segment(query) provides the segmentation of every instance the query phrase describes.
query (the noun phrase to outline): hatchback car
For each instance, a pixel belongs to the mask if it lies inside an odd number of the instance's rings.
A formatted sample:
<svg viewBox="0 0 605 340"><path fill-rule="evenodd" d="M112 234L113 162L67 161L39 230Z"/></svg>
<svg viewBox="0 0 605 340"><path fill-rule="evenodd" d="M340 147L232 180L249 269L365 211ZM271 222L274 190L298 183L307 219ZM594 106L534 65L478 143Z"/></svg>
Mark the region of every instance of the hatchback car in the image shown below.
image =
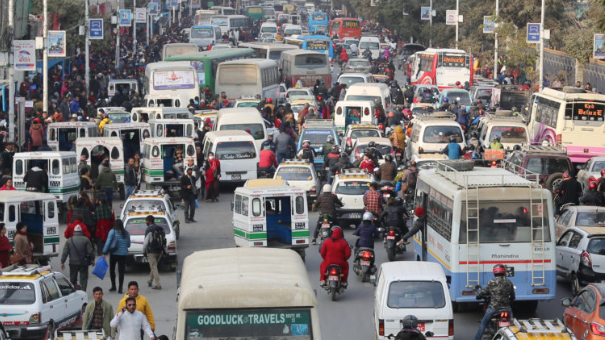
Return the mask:
<svg viewBox="0 0 605 340"><path fill-rule="evenodd" d="M576 294L581 288L589 283L596 282L605 279L605 228L599 227L572 227L563 233L557 242L555 251L556 257L556 265L557 275L568 279L571 283L572 292Z"/></svg>
<svg viewBox="0 0 605 340"><path fill-rule="evenodd" d="M434 85L419 84L414 86L414 98L413 102L416 103L421 103L423 95L426 89L429 89L433 95L435 99L439 97L440 92L438 86Z"/></svg>
<svg viewBox="0 0 605 340"><path fill-rule="evenodd" d="M594 283L588 285L571 298L565 298L561 301L563 306L566 307L563 314L563 320L573 335L579 339L590 340L601 340L605 335L605 306L601 303L605 297L605 284L601 283Z"/></svg>
<svg viewBox="0 0 605 340"><path fill-rule="evenodd" d="M293 160L285 160L280 163L274 174L274 178L287 181L288 185L291 186L300 188L306 191L307 195L307 201L310 206L317 198L320 185L320 180L313 165L305 161Z"/></svg>
<svg viewBox="0 0 605 340"><path fill-rule="evenodd" d="M337 221L349 221L354 229L361 219L364 208L364 203L363 199L365 191L369 190L369 186L374 180L373 176L362 171L358 169L354 170L347 170L342 174L335 174L331 192L336 195L344 206L336 208Z"/></svg>
<svg viewBox="0 0 605 340"><path fill-rule="evenodd" d="M578 182L582 185L583 190L587 189L590 182L597 182L601 177L601 171L605 169L605 156L600 156L591 158L578 172L577 177Z"/></svg>
<svg viewBox="0 0 605 340"><path fill-rule="evenodd" d="M381 138L382 136L380 130L375 125L369 124L351 124L347 126L347 127L342 138L341 143L341 149L346 153L350 153L353 146L357 141L358 138L370 137L373 138Z"/></svg>
<svg viewBox="0 0 605 340"><path fill-rule="evenodd" d="M154 216L154 223L164 229L166 242L166 254L161 259L160 263L170 264L171 270L175 271L178 265L177 254L177 242L176 235L171 218L162 211L158 210L152 211L142 211L130 212L124 221L125 229L130 233L131 241L131 245L128 250L128 261L131 263L147 263L148 260L144 253L143 245L147 228L146 221L146 217L150 215Z"/></svg>
<svg viewBox="0 0 605 340"><path fill-rule="evenodd" d="M594 226L605 227L605 209L597 206L576 206L572 205L564 207L555 221L556 231L556 236L559 237L568 229L574 227L585 227Z"/></svg>
<svg viewBox="0 0 605 340"><path fill-rule="evenodd" d="M472 105L472 101L470 93L468 91L461 89L444 89L439 95L439 99L436 101L435 106L436 109L440 109L444 102L444 98L448 98L448 103L456 103L459 105L464 105L467 113Z"/></svg>
<svg viewBox="0 0 605 340"><path fill-rule="evenodd" d="M168 194L162 189L155 189L153 190L138 190L131 194L124 204L121 205L122 210L121 214L123 222L130 212L143 211L163 211L172 218L173 224L177 240L180 233L180 224L178 210L179 206L174 204Z"/></svg>

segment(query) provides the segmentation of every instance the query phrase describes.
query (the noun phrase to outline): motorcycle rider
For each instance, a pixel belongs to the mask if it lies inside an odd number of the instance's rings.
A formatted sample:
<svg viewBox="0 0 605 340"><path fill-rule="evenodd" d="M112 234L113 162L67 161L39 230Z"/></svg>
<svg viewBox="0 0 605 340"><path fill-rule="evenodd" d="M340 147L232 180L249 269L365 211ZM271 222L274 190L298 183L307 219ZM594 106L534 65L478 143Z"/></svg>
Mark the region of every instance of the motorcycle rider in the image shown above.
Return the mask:
<svg viewBox="0 0 605 340"><path fill-rule="evenodd" d="M379 236L378 229L374 225L372 221L373 217L372 213L366 211L363 215L361 223L352 234L359 237L355 243L355 249L363 247L374 249L374 238Z"/></svg>
<svg viewBox="0 0 605 340"><path fill-rule="evenodd" d="M275 154L268 145L263 148L259 154L259 158L258 169L259 173L264 170L270 178L271 177L278 165Z"/></svg>
<svg viewBox="0 0 605 340"><path fill-rule="evenodd" d="M319 96L323 99L321 100L327 100L329 96L328 95L328 89L325 83L325 80L322 79L318 79L319 83L319 85L317 89L317 95L315 96Z"/></svg>
<svg viewBox="0 0 605 340"><path fill-rule="evenodd" d="M340 65L341 67L345 65L348 61L349 59L347 51L346 53L346 48L342 48L340 54Z"/></svg>
<svg viewBox="0 0 605 340"><path fill-rule="evenodd" d="M400 151L402 155L402 157L406 146L405 142L406 138L405 134L401 125L397 125L394 129L394 133L389 136L389 139L395 151Z"/></svg>
<svg viewBox="0 0 605 340"><path fill-rule="evenodd" d="M380 221L386 223L382 226L388 227L392 226L397 227L400 231L400 235L405 235L409 230L405 222L407 221L407 215L403 206L403 200L399 197L390 197L384 210L380 217Z"/></svg>
<svg viewBox="0 0 605 340"><path fill-rule="evenodd" d="M375 163L373 164L378 165L378 160L383 158L382 154L376 148L376 144L374 141L370 141L368 144L368 146L366 152L368 152L368 150L371 154L370 159Z"/></svg>
<svg viewBox="0 0 605 340"><path fill-rule="evenodd" d="M379 166L379 169L376 174L380 179L380 184L382 185L387 182L392 182L397 174L397 168L393 162L393 156L389 154L384 157L385 162Z"/></svg>
<svg viewBox="0 0 605 340"><path fill-rule="evenodd" d="M341 153L340 157L337 163L333 165L330 169L331 172L336 173L343 173L345 169L350 169L354 167L350 162L349 160L349 156L345 153Z"/></svg>
<svg viewBox="0 0 605 340"><path fill-rule="evenodd" d="M340 157L340 150L338 146L339 145L332 145L330 153L324 156L324 167L328 168L328 173L327 180L328 184L332 184L332 178L334 174L331 169L338 161Z"/></svg>
<svg viewBox="0 0 605 340"><path fill-rule="evenodd" d="M582 205L595 206L602 206L604 199L603 194L597 190L597 186L596 182L592 181L588 185L588 190L585 191L583 195L579 200Z"/></svg>
<svg viewBox="0 0 605 340"><path fill-rule="evenodd" d="M339 82L334 82L332 87L330 90L330 94L333 99L333 102L337 102L339 100L340 92L341 87L340 86Z"/></svg>
<svg viewBox="0 0 605 340"><path fill-rule="evenodd" d="M557 205L557 212L560 211L560 207L565 204L569 203L573 203L575 205L579 205L579 199L582 194L582 189L581 185L577 180L574 173L566 172L563 175L563 180L558 186L554 192L555 194L559 194L559 201Z"/></svg>
<svg viewBox="0 0 605 340"><path fill-rule="evenodd" d="M418 164L414 161L410 161L406 169L403 173L400 179L401 185L402 196L405 197L408 192L413 192L415 189L418 172L416 165Z"/></svg>
<svg viewBox="0 0 605 340"><path fill-rule="evenodd" d="M390 85L390 93L394 104L403 104L404 102L404 98L403 93L399 85L398 84L397 80L393 80Z"/></svg>
<svg viewBox="0 0 605 340"><path fill-rule="evenodd" d="M442 151L443 154L447 155L449 159L456 160L462 158L463 152L462 148L459 145L456 140L458 140L457 139L456 135L451 134L449 137L450 142L449 143Z"/></svg>
<svg viewBox="0 0 605 340"><path fill-rule="evenodd" d="M342 203L335 194L331 193L332 186L329 184L325 184L322 189L322 193L317 199L315 204L320 210L319 218L313 235L312 244L316 245L316 240L319 234L320 228L323 221L323 216L327 215L329 220L336 221L336 207L341 207L344 205Z"/></svg>
<svg viewBox="0 0 605 340"><path fill-rule="evenodd" d="M297 158L299 159L306 160L310 163L313 163L316 156L315 150L314 149L310 147L310 141L308 140L304 140L303 142L303 146L299 152L297 154Z"/></svg>
<svg viewBox="0 0 605 340"><path fill-rule="evenodd" d="M498 135L496 135L490 144L490 149L503 149L503 146L500 141L501 137Z"/></svg>
<svg viewBox="0 0 605 340"><path fill-rule="evenodd" d="M381 194L378 190L379 186L377 182L372 182L369 187L369 191L365 193L363 198L364 206L365 211L373 213L375 217L380 217L382 213L382 203L383 203Z"/></svg>
<svg viewBox="0 0 605 340"><path fill-rule="evenodd" d="M410 104L413 103L414 93L412 86L407 86L406 89L403 94L405 98L406 104Z"/></svg>
<svg viewBox="0 0 605 340"><path fill-rule="evenodd" d="M342 286L346 288L348 279L349 265L347 261L351 255L351 250L348 243L343 238L343 233L340 227L333 229L331 238L325 240L322 245L320 252L323 260L320 265L320 280L323 287L326 283L326 274L328 266L332 264L336 264L340 267L342 276L341 281Z"/></svg>
<svg viewBox="0 0 605 340"><path fill-rule="evenodd" d="M372 174L375 168L376 168L376 164L371 160L370 156L370 152L366 151L360 160L362 161L358 164L359 169L364 170L368 173Z"/></svg>
<svg viewBox="0 0 605 340"><path fill-rule="evenodd" d="M511 305L515 298L514 284L510 280L506 278L506 269L504 265L500 264L496 264L493 268L494 278L489 281L484 290L481 291L476 297L477 301L487 296L490 296L490 301L475 337L475 340L481 340L482 336L494 313L499 310L508 308L512 320L512 310Z"/></svg>
<svg viewBox="0 0 605 340"><path fill-rule="evenodd" d="M450 109L450 105L449 100L446 96L445 98L444 96L443 101L441 108L441 111L449 111Z"/></svg>
<svg viewBox="0 0 605 340"><path fill-rule="evenodd" d="M369 62L372 63L372 53L368 46L366 48L362 54L363 57L367 59L368 59Z"/></svg>
<svg viewBox="0 0 605 340"><path fill-rule="evenodd" d="M396 340L426 340L425 335L420 332L417 328L417 321L418 321L416 317L412 315L406 315L403 319L403 328L395 337Z"/></svg>
<svg viewBox="0 0 605 340"><path fill-rule="evenodd" d="M263 142L260 149L263 150L267 147L269 147L269 149L275 153L276 149L276 145L274 141L274 135L272 134L268 134L268 139Z"/></svg>

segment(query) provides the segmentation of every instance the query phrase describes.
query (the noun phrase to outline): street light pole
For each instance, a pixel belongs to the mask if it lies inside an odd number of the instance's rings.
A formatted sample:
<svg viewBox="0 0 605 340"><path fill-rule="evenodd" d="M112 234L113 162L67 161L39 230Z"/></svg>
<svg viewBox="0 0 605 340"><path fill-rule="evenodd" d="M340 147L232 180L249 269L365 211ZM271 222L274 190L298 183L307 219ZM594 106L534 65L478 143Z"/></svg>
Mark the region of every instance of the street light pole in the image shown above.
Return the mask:
<svg viewBox="0 0 605 340"><path fill-rule="evenodd" d="M44 43L43 54L43 100L43 112L47 112L48 104L48 51L49 46L48 45L48 15L47 0L43 0L43 14L44 18L43 25L43 39ZM66 42L64 42L65 48L67 47Z"/></svg>
<svg viewBox="0 0 605 340"><path fill-rule="evenodd" d="M137 51L136 46L137 43L136 30L136 0L133 0L133 12L131 13L135 14L135 15L132 16L132 28L133 34L132 32L133 40L133 60L135 55Z"/></svg>
<svg viewBox="0 0 605 340"><path fill-rule="evenodd" d="M497 72L498 66L497 61L498 63L498 35L495 27L494 32L494 36L495 40L494 45L494 64L493 79L496 79ZM496 18L499 16L499 0L496 0ZM493 19L496 20L498 20L497 19Z"/></svg>
<svg viewBox="0 0 605 340"><path fill-rule="evenodd" d="M455 44L455 48L458 49L459 33L459 0L456 0L456 33Z"/></svg>
<svg viewBox="0 0 605 340"><path fill-rule="evenodd" d="M90 41L90 35L89 12L89 0L84 0L85 4L85 79L86 99L89 95L90 71L90 67L89 63L90 55L90 47L89 49Z"/></svg>
<svg viewBox="0 0 605 340"><path fill-rule="evenodd" d="M119 0L118 3L117 11L116 32L116 53L115 60L116 76L118 79L119 75L120 51L120 9Z"/></svg>
<svg viewBox="0 0 605 340"><path fill-rule="evenodd" d="M542 91L544 86L544 32L545 10L545 0L541 0L541 12L540 35L540 50L539 83L539 90Z"/></svg>
<svg viewBox="0 0 605 340"><path fill-rule="evenodd" d="M12 53L12 57L13 58L9 57L8 67L9 87L9 125L8 123L9 131L9 141L14 143L15 139L15 91L16 89L14 77L14 64L11 64L11 60L14 60L14 48L13 44L14 38L14 7L13 0L8 0L8 32L10 40L10 56Z"/></svg>
<svg viewBox="0 0 605 340"><path fill-rule="evenodd" d="M430 26L429 39L429 47L432 47L432 0L430 0L429 11Z"/></svg>

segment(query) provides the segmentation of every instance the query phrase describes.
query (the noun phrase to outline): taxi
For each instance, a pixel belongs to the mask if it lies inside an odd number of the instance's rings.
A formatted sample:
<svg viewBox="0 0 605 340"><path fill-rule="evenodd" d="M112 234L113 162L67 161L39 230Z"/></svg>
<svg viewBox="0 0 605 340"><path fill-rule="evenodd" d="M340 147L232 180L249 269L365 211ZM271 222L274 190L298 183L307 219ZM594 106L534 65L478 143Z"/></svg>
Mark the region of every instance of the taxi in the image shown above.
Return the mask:
<svg viewBox="0 0 605 340"><path fill-rule="evenodd" d="M335 175L332 187L332 193L336 195L343 204L342 207L336 209L337 220L342 221L349 221L353 227L361 221L364 208L364 203L363 199L365 191L369 190L369 186L374 180L373 176L359 169L353 169L351 170L345 170L344 173Z"/></svg>
<svg viewBox="0 0 605 340"><path fill-rule="evenodd" d="M341 148L344 152L349 153L356 142L358 138L368 137L375 138L381 138L382 136L381 132L379 128L372 124L352 124L347 126L341 141Z"/></svg>
<svg viewBox="0 0 605 340"><path fill-rule="evenodd" d="M125 229L129 232L131 240L131 245L128 250L128 263L148 263L148 259L144 255L144 251L143 247L145 235L147 228L146 221L146 217L150 215L154 217L154 223L163 228L165 232L166 244L165 255L161 257L160 264L169 264L172 271L176 271L178 265L177 252L177 241L176 232L173 225L173 221L167 213L160 208L153 210L149 210L144 207L143 209L130 210L127 216L124 220Z"/></svg>
<svg viewBox="0 0 605 340"><path fill-rule="evenodd" d="M310 109L316 110L318 105L316 100L314 96L305 96L293 95L288 99L288 103L290 103L291 108L294 114L294 118L298 121L298 116L300 112L304 109L304 106L308 104Z"/></svg>
<svg viewBox="0 0 605 340"><path fill-rule="evenodd" d="M73 325L80 319L80 315L88 302L87 292L77 289L62 273L53 271L50 266L42 266L35 264L30 264L25 266L12 265L2 269L0 276L0 320L9 336L14 339L32 339L51 338L57 331Z"/></svg>
<svg viewBox="0 0 605 340"><path fill-rule="evenodd" d="M285 160L280 163L274 175L275 180L276 179L286 180L290 186L300 188L306 191L307 195L307 202L310 204L317 199L318 193L320 186L320 180L313 165L305 161L295 160Z"/></svg>
<svg viewBox="0 0 605 340"><path fill-rule="evenodd" d="M575 340L577 339L572 331L558 319L554 320L531 319L527 320L520 320L514 319L512 325L508 327L503 327L498 330L492 339L495 340L544 340L548 339L565 340Z"/></svg>
<svg viewBox="0 0 605 340"><path fill-rule="evenodd" d="M169 195L162 189L156 189L152 190L137 190L129 196L125 203L121 204L120 207L122 209L121 218L124 222L130 211L153 210L158 210L166 212L167 215L171 217L177 240L180 234L180 224L178 211L179 205L175 205Z"/></svg>
<svg viewBox="0 0 605 340"><path fill-rule="evenodd" d="M340 142L340 138L332 120L316 119L318 120L307 120L299 137L297 153L303 146L303 141L308 140L310 141L310 146L315 150L316 156L314 164L317 171L322 170L324 161L323 152L324 152L323 148L326 144L327 138L331 134L334 138L334 145L338 145Z"/></svg>
<svg viewBox="0 0 605 340"><path fill-rule="evenodd" d="M260 100L255 97L244 97L237 99L233 107L252 107L256 108L260 102Z"/></svg>

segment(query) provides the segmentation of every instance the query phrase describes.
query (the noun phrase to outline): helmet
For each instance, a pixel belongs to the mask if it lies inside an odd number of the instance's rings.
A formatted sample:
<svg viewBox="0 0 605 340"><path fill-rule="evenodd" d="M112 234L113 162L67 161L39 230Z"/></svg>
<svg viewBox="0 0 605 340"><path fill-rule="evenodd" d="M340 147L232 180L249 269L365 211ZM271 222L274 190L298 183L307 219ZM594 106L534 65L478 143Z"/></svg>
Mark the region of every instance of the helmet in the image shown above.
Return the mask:
<svg viewBox="0 0 605 340"><path fill-rule="evenodd" d="M406 315L403 319L403 328L411 329L415 329L417 327L418 319L413 315Z"/></svg>
<svg viewBox="0 0 605 340"><path fill-rule="evenodd" d="M414 213L417 217L421 217L425 215L425 209L422 207L417 207L416 209L415 207Z"/></svg>
<svg viewBox="0 0 605 340"><path fill-rule="evenodd" d="M334 141L334 137L332 135L328 135L326 139L326 142L332 142Z"/></svg>
<svg viewBox="0 0 605 340"><path fill-rule="evenodd" d="M395 198L395 202L399 205L402 205L403 204L403 200L402 198L398 196L398 197Z"/></svg>
<svg viewBox="0 0 605 340"><path fill-rule="evenodd" d="M605 169L604 169L603 170L602 169L600 173L602 177L604 174L605 176Z"/></svg>
<svg viewBox="0 0 605 340"><path fill-rule="evenodd" d="M393 112L389 112L388 117L394 117L394 113Z"/></svg>
<svg viewBox="0 0 605 340"><path fill-rule="evenodd" d="M323 187L322 192L331 192L332 186L329 184L325 184Z"/></svg>
<svg viewBox="0 0 605 340"><path fill-rule="evenodd" d="M272 102L272 98L267 98L266 102L267 104L271 104Z"/></svg>
<svg viewBox="0 0 605 340"><path fill-rule="evenodd" d="M392 162L393 158L392 155L389 154L384 157L385 161L390 162Z"/></svg>
<svg viewBox="0 0 605 340"><path fill-rule="evenodd" d="M594 182L590 182L589 185L589 189L592 190L597 188L597 186L595 182L593 181Z"/></svg>
<svg viewBox="0 0 605 340"><path fill-rule="evenodd" d="M456 142L456 136L452 134L452 135L449 136L450 143L451 142L453 143Z"/></svg>
<svg viewBox="0 0 605 340"><path fill-rule="evenodd" d="M443 97L443 102L446 103L450 100L446 97L444 99Z"/></svg>
<svg viewBox="0 0 605 340"><path fill-rule="evenodd" d="M456 81L455 85L460 85L461 84L460 81Z"/></svg>
<svg viewBox="0 0 605 340"><path fill-rule="evenodd" d="M506 271L506 269L504 265L502 264L497 264L493 267L493 271L494 275L504 275Z"/></svg>
<svg viewBox="0 0 605 340"><path fill-rule="evenodd" d="M501 140L501 136L500 135L496 135L494 138L494 140L500 141Z"/></svg>
<svg viewBox="0 0 605 340"><path fill-rule="evenodd" d="M514 106L511 108L512 113L513 112L519 112L518 108Z"/></svg>
<svg viewBox="0 0 605 340"><path fill-rule="evenodd" d="M365 221L371 221L373 218L373 214L370 212L365 212L363 215L363 216L362 220Z"/></svg>
<svg viewBox="0 0 605 340"><path fill-rule="evenodd" d="M370 141L368 144L368 148L374 148L376 147L376 143L374 141Z"/></svg>
<svg viewBox="0 0 605 340"><path fill-rule="evenodd" d="M472 131L471 133L471 137L479 138L478 137L478 132L476 131Z"/></svg>

